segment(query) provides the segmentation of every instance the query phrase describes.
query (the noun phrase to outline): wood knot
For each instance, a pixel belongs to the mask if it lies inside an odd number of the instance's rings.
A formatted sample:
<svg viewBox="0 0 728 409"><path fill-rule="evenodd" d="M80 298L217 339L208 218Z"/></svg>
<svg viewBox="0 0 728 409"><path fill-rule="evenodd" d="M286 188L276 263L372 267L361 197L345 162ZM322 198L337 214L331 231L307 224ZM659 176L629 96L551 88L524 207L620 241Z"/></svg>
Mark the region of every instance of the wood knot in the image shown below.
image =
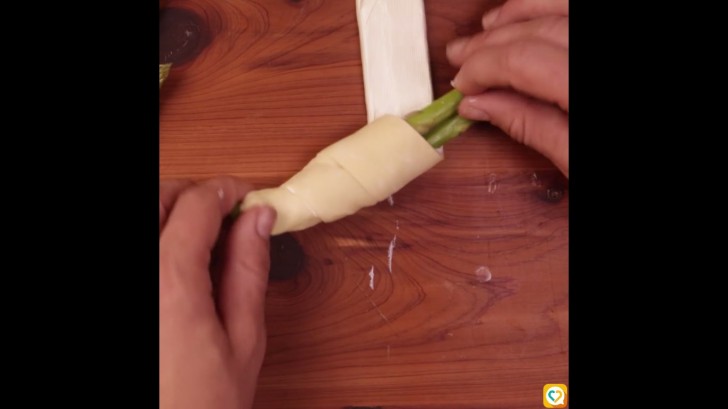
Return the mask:
<svg viewBox="0 0 728 409"><path fill-rule="evenodd" d="M560 188L548 188L545 192L545 200L551 202L558 202L563 198L564 194L564 190Z"/></svg>
<svg viewBox="0 0 728 409"><path fill-rule="evenodd" d="M290 279L296 276L302 268L304 264L305 255L302 247L290 233L271 237L270 246L270 255L271 265L269 279L272 281L278 281Z"/></svg>
<svg viewBox="0 0 728 409"><path fill-rule="evenodd" d="M321 0L286 0L289 5L297 8L310 10L313 9L318 9L322 5L323 1Z"/></svg>
<svg viewBox="0 0 728 409"><path fill-rule="evenodd" d="M183 64L196 58L210 43L212 39L212 35L208 25L205 20L193 11L180 8L166 8L160 11L159 30L159 64L172 63L176 66Z"/></svg>
<svg viewBox="0 0 728 409"><path fill-rule="evenodd" d="M565 197L568 186L568 181L559 171L551 171L549 172L533 172L531 176L531 182L535 188L535 195L542 201L550 203L558 203Z"/></svg>

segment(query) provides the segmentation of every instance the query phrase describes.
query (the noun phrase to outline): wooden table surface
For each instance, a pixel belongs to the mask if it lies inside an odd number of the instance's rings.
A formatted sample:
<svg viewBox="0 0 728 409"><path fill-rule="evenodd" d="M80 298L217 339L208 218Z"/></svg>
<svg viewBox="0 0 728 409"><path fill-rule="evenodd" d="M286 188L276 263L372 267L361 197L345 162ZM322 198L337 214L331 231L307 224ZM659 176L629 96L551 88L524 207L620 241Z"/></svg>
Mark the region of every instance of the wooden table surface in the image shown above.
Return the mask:
<svg viewBox="0 0 728 409"><path fill-rule="evenodd" d="M257 391L255 408L543 408L542 391L544 383L568 383L568 183L548 161L486 124L479 124L446 146L446 160L395 194L392 203L384 202L343 220L278 238L273 243L274 275L267 298L268 348ZM298 171L317 151L363 126L366 119L355 0L167 0L160 10L160 61L176 63L160 94L160 178L203 178L225 174L239 176L262 188L277 185ZM448 40L478 31L481 15L501 1L465 0L425 0L435 97L445 93L456 70L448 65L444 52Z"/></svg>

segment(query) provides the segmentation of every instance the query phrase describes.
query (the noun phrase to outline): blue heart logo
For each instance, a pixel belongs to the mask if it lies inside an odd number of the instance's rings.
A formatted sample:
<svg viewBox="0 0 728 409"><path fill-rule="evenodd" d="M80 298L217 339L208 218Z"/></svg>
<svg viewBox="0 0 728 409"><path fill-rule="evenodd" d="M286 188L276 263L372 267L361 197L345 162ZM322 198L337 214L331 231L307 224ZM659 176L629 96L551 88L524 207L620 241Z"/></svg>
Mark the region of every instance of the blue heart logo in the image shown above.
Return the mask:
<svg viewBox="0 0 728 409"><path fill-rule="evenodd" d="M552 389L547 392L547 396L551 403L556 403L560 401L563 397L563 392L559 389L553 388L555 389ZM555 398L550 395L555 394L556 396Z"/></svg>

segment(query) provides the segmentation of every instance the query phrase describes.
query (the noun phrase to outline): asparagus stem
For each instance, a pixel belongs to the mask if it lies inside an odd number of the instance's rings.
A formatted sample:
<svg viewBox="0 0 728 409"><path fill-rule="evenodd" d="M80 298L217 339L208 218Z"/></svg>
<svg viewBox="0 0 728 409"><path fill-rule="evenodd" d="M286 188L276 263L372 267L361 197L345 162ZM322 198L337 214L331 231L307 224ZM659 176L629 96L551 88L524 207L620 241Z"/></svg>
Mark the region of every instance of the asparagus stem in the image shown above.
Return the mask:
<svg viewBox="0 0 728 409"><path fill-rule="evenodd" d="M167 77L168 77L170 69L172 65L173 64L169 63L167 64L160 64L159 67L159 88L161 89L162 86Z"/></svg>
<svg viewBox="0 0 728 409"><path fill-rule="evenodd" d="M463 96L458 90L454 89L434 101L429 105L421 110L409 115L405 120L419 133L424 136L439 124L439 123L453 115L457 110L459 104Z"/></svg>
<svg viewBox="0 0 728 409"><path fill-rule="evenodd" d="M233 207L232 211L230 212L229 217L234 221L241 214L242 210L241 206L242 204L242 200L238 200Z"/></svg>
<svg viewBox="0 0 728 409"><path fill-rule="evenodd" d="M430 145L434 148L438 148L459 135L469 128L473 123L473 121L464 118L458 115L454 115L438 125L425 136L425 138Z"/></svg>

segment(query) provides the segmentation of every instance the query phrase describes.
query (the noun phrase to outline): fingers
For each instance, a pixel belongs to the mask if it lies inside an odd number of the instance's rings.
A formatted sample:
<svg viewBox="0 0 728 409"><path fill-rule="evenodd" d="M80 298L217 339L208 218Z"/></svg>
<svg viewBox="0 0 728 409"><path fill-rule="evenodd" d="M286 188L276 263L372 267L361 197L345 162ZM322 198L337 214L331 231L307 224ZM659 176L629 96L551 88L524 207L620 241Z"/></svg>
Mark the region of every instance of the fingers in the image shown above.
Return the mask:
<svg viewBox="0 0 728 409"><path fill-rule="evenodd" d="M491 10L482 17L482 27L487 30L502 26L506 24L532 19L545 16L569 16L569 0L509 0L504 4Z"/></svg>
<svg viewBox="0 0 728 409"><path fill-rule="evenodd" d="M568 177L568 146L569 70L568 51L569 45L568 0L509 0L503 5L492 10L483 17L482 24L485 31L472 37L457 39L449 44L446 51L449 62L461 68L451 84L467 96L459 106L460 115L469 119L489 121L518 141L544 154Z"/></svg>
<svg viewBox="0 0 728 409"><path fill-rule="evenodd" d="M166 180L160 181L159 188L159 221L160 233L166 221L167 217L175 202L180 192L192 184L192 182L187 180Z"/></svg>
<svg viewBox="0 0 728 409"><path fill-rule="evenodd" d="M271 207L253 207L242 214L232 227L227 244L225 265L221 277L219 306L224 325L234 347L261 343L264 335L264 306L270 266L269 249L269 236L277 214ZM252 354L257 351L247 351Z"/></svg>
<svg viewBox="0 0 728 409"><path fill-rule="evenodd" d="M252 186L233 178L225 177L209 180L190 187L179 194L178 198L160 235L160 294L169 286L182 284L186 287L207 296L211 293L211 284L208 270L211 251L217 239L223 218L228 214L238 200L242 199Z"/></svg>
<svg viewBox="0 0 728 409"><path fill-rule="evenodd" d="M477 96L465 98L459 107L460 116L475 120L486 120L499 128L516 140L536 150L552 161L568 179L568 147L569 127L567 114L556 107L509 91L491 91Z"/></svg>
<svg viewBox="0 0 728 409"><path fill-rule="evenodd" d="M511 88L533 97L557 104L568 113L569 69L567 49L539 40L527 39L508 44L480 48L464 63L453 81L452 85L466 95L475 95L492 88Z"/></svg>
<svg viewBox="0 0 728 409"><path fill-rule="evenodd" d="M472 55L484 46L490 46L501 45L526 39L539 39L567 49L569 45L569 29L568 18L556 16L550 16L525 22L506 25L493 30L485 31L471 37L459 38L448 44L446 51L447 56L451 64L455 66L460 66Z"/></svg>

